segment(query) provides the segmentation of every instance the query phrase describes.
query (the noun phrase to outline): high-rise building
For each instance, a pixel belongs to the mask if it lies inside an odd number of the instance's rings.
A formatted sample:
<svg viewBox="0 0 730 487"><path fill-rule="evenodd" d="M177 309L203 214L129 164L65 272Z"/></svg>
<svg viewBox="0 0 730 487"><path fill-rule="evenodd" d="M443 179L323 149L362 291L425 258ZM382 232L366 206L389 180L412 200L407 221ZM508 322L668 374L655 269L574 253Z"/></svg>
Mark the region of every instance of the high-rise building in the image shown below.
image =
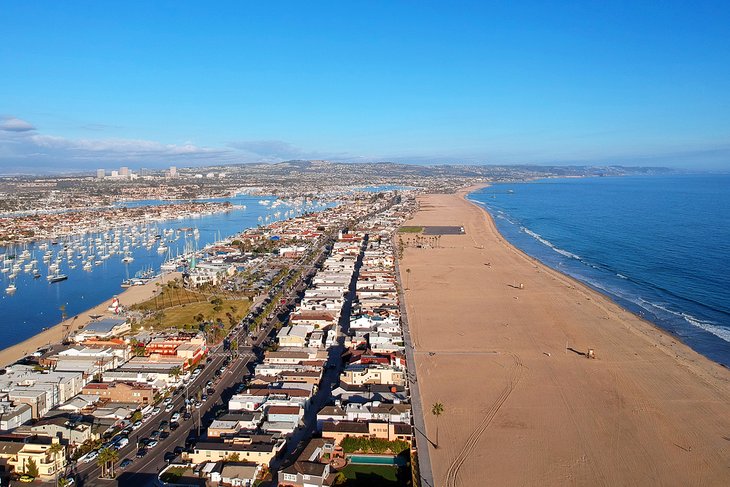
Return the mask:
<svg viewBox="0 0 730 487"><path fill-rule="evenodd" d="M175 178L177 175L177 170L176 166L170 166L169 171L170 176L171 178Z"/></svg>
<svg viewBox="0 0 730 487"><path fill-rule="evenodd" d="M119 175L123 177L128 177L129 175L129 171L128 167L124 167L124 166L120 168Z"/></svg>
<svg viewBox="0 0 730 487"><path fill-rule="evenodd" d="M97 169L96 174L96 178L99 179L104 179L105 177L105 170L103 169Z"/></svg>

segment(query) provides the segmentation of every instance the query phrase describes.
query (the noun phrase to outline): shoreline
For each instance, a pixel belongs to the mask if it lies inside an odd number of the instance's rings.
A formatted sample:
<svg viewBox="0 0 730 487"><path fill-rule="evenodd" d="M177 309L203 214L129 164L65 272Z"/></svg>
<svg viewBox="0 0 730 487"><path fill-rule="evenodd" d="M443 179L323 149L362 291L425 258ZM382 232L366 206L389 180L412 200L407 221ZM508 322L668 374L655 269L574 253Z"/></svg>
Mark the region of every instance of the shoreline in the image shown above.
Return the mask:
<svg viewBox="0 0 730 487"><path fill-rule="evenodd" d="M49 345L60 344L63 339L65 326L69 327L71 334L93 321L90 315L100 315L104 318L118 316L106 310L115 296L119 299L121 306L127 307L147 300L154 296L159 288L156 283L162 283L179 276L179 272L163 274L140 286L132 286L113 296L106 299L97 305L46 329L18 343L0 350L0 367L6 367L41 348Z"/></svg>
<svg viewBox="0 0 730 487"><path fill-rule="evenodd" d="M475 485L488 479L495 485L583 485L690 484L721 485L726 470L726 441L719 433L730 429L730 373L719 364L699 354L650 321L640 318L590 287L547 266L513 246L498 231L488 211L465 197L485 185L467 187L452 195L423 195L420 209L406 225L464 225L467 235L445 236L437 249L406 248L400 269L408 268L411 284L406 299L422 403L443 402L449 427L441 430L439 449L429 448L436 485ZM436 421L428 414L425 420L430 439L435 433ZM588 348L595 348L596 360L585 359Z"/></svg>
<svg viewBox="0 0 730 487"><path fill-rule="evenodd" d="M667 353L670 355L675 354L675 358L679 358L678 354L684 352L681 357L690 362L695 362L691 355L697 355L724 370L729 370L727 366L708 357L693 349L687 344L682 341L680 337L665 329L656 323L628 309L613 299L613 296L593 287L577 278L563 273L542 262L537 258L530 255L513 244L499 232L492 216L487 209L467 197L470 193L489 186L490 184L471 187L457 193L465 201L477 208L487 216L489 224L493 230L504 243L508 247L514 252L521 254L523 258L532 264L543 267L545 272L549 272L570 285L575 286L587 294L593 294L607 300L623 312L631 315L645 326L638 327L638 331L651 338L656 338L653 336L659 334L659 344L668 348ZM692 353L688 353L680 347L674 347L675 340ZM730 381L730 375L724 379Z"/></svg>
<svg viewBox="0 0 730 487"><path fill-rule="evenodd" d="M492 183L486 183L482 185L474 185L456 193L466 201L485 213L489 217L490 224L498 235L502 239L517 252L521 253L525 258L533 262L546 268L584 288L585 292L593 292L605 298L626 312L630 313L650 327L655 331L666 335L670 338L678 341L706 359L726 369L730 369L730 364L727 364L705 355L684 341L683 337L664 327L659 323L651 320L622 303L619 298L602 289L595 287L588 283L583 281L578 277L572 276L546 264L537 257L532 256L513 243L499 231L492 215L489 211L484 203L469 198L470 194L485 188L492 186Z"/></svg>

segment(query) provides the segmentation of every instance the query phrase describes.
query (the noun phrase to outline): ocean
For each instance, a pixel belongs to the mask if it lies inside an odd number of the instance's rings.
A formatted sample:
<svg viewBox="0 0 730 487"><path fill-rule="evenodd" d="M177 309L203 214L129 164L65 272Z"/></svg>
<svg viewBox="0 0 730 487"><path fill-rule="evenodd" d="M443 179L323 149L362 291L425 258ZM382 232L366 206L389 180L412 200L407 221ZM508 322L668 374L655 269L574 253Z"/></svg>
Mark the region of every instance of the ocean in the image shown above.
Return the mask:
<svg viewBox="0 0 730 487"><path fill-rule="evenodd" d="M615 177L546 179L523 183L499 183L470 194L469 199L485 207L493 217L498 229L512 244L554 269L578 279L628 309L674 335L698 352L719 363L730 366L730 175L673 175L669 176Z"/></svg>
<svg viewBox="0 0 730 487"><path fill-rule="evenodd" d="M11 281L9 273L0 273L0 349L16 344L62 321L63 306L68 317L73 317L105 301L122 292L121 284L123 280L135 277L137 273L151 269L159 273L160 266L168 257L168 253L158 253L156 245L150 249L139 244L151 235L162 234L172 256L185 251L186 247L200 249L208 244L258 225L285 218L285 212L295 209L282 204L276 208L271 208L277 197L240 195L233 198L209 200L204 201L229 201L238 207L227 212L193 218L187 218L147 223L144 235L138 230L137 246L131 245L129 249L134 262L123 263L121 254L114 255L87 270L83 270L81 262L73 258L76 268L71 268L65 258L58 271L69 276L68 280L49 284L46 277L49 273L48 264L43 261L44 250L38 248L45 241L39 241L23 246L0 247L0 254L18 255L26 248L32 255L23 262L27 263L33 258L37 260L41 278L34 279L32 273L21 271L13 281L17 288L16 293L8 294L4 290ZM59 239L58 245L48 245L54 257L62 252L65 241L90 243L95 241L99 234L88 234L67 239ZM312 202L300 210L317 211L333 205ZM124 206L170 204L170 201L125 202ZM122 235L128 236L132 234L130 227L122 227ZM197 238L189 231L179 231L192 228L199 229ZM5 266L11 265L13 261L8 261ZM166 229L170 234L164 235Z"/></svg>

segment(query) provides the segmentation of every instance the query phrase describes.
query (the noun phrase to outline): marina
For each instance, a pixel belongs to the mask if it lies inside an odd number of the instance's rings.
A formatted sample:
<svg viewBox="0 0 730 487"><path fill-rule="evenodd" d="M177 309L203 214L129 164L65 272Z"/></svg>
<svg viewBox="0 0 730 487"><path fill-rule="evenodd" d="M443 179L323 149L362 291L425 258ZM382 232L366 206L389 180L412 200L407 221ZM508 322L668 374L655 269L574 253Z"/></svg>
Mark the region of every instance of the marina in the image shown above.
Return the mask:
<svg viewBox="0 0 730 487"><path fill-rule="evenodd" d="M322 209L332 205L304 199L281 200L274 197L240 195L229 199L232 206L231 211L206 214L181 214L169 220L129 224L120 219L118 225L105 231L84 233L0 247L0 283L5 291L0 298L0 310L9 325L0 342L0 347L8 347L60 322L65 317L73 317L120 292L125 288L147 282L161 272L171 272L178 269L184 259L223 238L252 227ZM149 201L148 205L170 203ZM137 202L130 202L129 206L135 206Z"/></svg>

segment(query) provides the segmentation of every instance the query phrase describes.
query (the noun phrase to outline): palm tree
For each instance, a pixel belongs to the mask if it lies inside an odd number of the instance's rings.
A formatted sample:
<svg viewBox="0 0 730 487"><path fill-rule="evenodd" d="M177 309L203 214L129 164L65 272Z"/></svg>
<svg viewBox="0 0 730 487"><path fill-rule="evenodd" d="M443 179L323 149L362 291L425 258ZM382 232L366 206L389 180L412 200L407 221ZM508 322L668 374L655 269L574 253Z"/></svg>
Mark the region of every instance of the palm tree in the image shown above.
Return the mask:
<svg viewBox="0 0 730 487"><path fill-rule="evenodd" d="M61 468L57 468L57 458L58 454L64 451L63 446L59 442L55 442L48 448L47 452L52 455L54 464L54 468L55 474L56 484L58 484L58 472Z"/></svg>
<svg viewBox="0 0 730 487"><path fill-rule="evenodd" d="M444 407L442 403L438 402L433 404L431 412L436 418L436 435L435 448L438 448L438 420L440 416L444 411Z"/></svg>
<svg viewBox="0 0 730 487"><path fill-rule="evenodd" d="M407 275L406 288L407 289L409 289L409 285L411 270L412 269L408 268L406 270Z"/></svg>
<svg viewBox="0 0 730 487"><path fill-rule="evenodd" d="M169 373L170 373L171 376L177 380L181 374L181 368L178 366L174 366L176 367L171 368Z"/></svg>
<svg viewBox="0 0 730 487"><path fill-rule="evenodd" d="M97 463L101 468L101 477L106 478L114 478L114 464L118 459L118 453L115 449L109 448L104 448L99 451L97 459ZM109 468L111 469L111 475L107 476L106 474Z"/></svg>

